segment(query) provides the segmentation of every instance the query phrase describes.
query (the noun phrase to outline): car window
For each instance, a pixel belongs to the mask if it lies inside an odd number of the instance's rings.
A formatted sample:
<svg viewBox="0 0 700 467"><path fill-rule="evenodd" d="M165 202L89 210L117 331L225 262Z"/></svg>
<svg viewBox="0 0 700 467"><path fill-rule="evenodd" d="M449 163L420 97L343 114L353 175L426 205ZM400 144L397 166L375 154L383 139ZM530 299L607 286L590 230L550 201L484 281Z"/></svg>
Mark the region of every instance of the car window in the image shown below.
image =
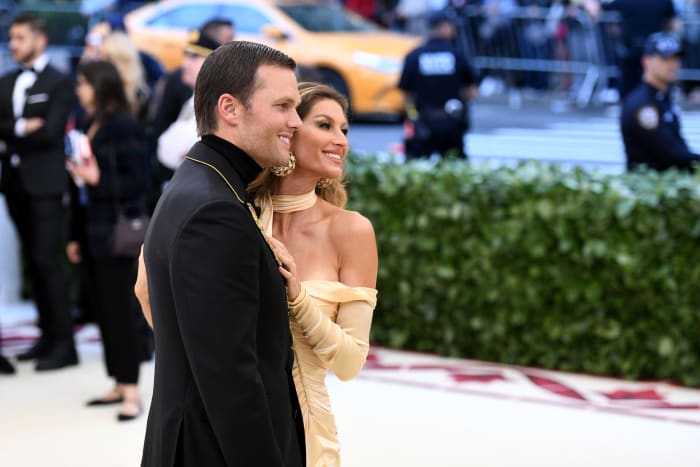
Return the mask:
<svg viewBox="0 0 700 467"><path fill-rule="evenodd" d="M218 5L210 3L199 3L188 5L182 5L166 10L147 21L147 25L154 28L170 28L192 30L197 29L204 23L217 15Z"/></svg>
<svg viewBox="0 0 700 467"><path fill-rule="evenodd" d="M319 32L362 31L376 30L376 27L359 16L347 12L341 7L336 5L320 4L303 4L301 5L279 5L280 9L289 16L302 27L310 31Z"/></svg>
<svg viewBox="0 0 700 467"><path fill-rule="evenodd" d="M260 10L250 6L229 4L231 5L221 5L220 9L219 16L232 20L235 25L235 31L248 34L258 34L263 26L274 23L271 19Z"/></svg>

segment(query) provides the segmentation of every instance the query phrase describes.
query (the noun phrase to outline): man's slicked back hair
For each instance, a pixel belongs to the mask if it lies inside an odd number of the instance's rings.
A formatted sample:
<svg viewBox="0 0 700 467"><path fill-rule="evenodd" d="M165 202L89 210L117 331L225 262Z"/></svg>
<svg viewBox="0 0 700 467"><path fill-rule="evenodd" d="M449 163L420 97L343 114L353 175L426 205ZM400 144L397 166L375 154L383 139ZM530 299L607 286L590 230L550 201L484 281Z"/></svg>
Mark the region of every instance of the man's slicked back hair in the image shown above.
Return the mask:
<svg viewBox="0 0 700 467"><path fill-rule="evenodd" d="M38 33L48 38L48 25L47 20L43 18L36 15L32 13L27 12L23 12L14 17L10 23L10 27L14 25L28 25L34 33Z"/></svg>
<svg viewBox="0 0 700 467"><path fill-rule="evenodd" d="M199 136L211 133L216 130L218 100L221 95L227 93L237 98L244 106L248 107L250 99L255 90L257 69L263 65L270 65L295 70L296 64L293 59L280 51L262 44L245 41L234 41L217 48L205 61L197 77L194 93L194 106L198 132Z"/></svg>

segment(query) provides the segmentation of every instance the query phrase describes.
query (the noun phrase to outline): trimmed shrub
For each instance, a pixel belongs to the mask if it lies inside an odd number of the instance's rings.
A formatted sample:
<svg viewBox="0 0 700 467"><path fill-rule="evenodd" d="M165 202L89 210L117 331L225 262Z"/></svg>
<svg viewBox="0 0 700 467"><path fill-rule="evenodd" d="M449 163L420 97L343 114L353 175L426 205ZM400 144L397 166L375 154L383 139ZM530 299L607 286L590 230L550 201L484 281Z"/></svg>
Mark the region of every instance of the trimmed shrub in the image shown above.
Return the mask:
<svg viewBox="0 0 700 467"><path fill-rule="evenodd" d="M700 184L692 176L673 172L606 175L578 170L566 172L556 166L527 162L515 168L492 169L456 161L433 164L426 161L387 164L365 156L350 158L350 207L372 219L377 236L380 260L378 283L379 301L373 324L373 342L386 346L523 365L628 378L672 380L690 386L700 385L700 291Z"/></svg>

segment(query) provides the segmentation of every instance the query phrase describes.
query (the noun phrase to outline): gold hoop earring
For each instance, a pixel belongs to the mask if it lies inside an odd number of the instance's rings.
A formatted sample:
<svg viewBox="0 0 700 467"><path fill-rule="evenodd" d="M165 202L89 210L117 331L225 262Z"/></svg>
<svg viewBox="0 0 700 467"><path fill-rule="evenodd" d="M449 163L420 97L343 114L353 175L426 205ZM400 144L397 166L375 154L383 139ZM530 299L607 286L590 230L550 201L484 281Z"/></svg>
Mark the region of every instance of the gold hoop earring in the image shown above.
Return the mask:
<svg viewBox="0 0 700 467"><path fill-rule="evenodd" d="M296 166L296 159L293 153L289 152L289 160L287 164L283 166L274 166L270 168L270 171L276 176L280 177L284 177L290 175L294 170Z"/></svg>
<svg viewBox="0 0 700 467"><path fill-rule="evenodd" d="M329 187L336 181L335 179L327 178L322 178L317 181L316 186L317 188L321 189L325 189Z"/></svg>

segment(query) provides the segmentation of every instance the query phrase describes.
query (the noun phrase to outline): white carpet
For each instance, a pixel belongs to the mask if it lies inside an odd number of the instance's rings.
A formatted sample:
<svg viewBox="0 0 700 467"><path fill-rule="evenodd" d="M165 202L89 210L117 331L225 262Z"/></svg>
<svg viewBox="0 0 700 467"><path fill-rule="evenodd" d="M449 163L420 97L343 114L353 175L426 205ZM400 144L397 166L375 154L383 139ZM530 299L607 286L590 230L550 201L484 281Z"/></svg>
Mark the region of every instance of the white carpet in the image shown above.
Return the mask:
<svg viewBox="0 0 700 467"><path fill-rule="evenodd" d="M374 349L369 363L358 378L345 384L330 376L328 381L341 438L343 467L370 467L379 466L454 467L460 466L501 467L584 467L700 467L700 392L665 384L637 383L505 366L466 360L443 359L429 355ZM19 364L16 376L0 377L0 465L4 467L119 467L139 465L146 417L127 423L116 423L116 408L84 408L84 401L111 388L102 366L101 351L94 326L88 326L78 333L81 366L47 373L35 373L30 363ZM26 304L0 307L0 320L7 338L4 354L11 355L27 345L27 337L34 335L32 306ZM153 363L143 365L141 389L147 401L152 389Z"/></svg>

